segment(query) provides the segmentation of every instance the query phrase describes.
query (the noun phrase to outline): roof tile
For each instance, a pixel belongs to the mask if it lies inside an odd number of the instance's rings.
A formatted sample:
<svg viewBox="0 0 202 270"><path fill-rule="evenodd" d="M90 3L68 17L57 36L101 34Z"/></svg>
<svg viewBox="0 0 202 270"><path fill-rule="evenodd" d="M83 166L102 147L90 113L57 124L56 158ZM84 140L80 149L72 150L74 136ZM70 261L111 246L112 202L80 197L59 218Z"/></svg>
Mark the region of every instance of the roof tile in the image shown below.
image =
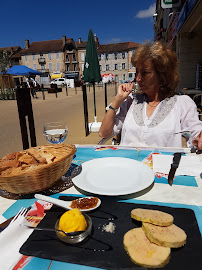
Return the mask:
<svg viewBox="0 0 202 270"><path fill-rule="evenodd" d="M21 54L41 53L57 51L62 51L63 45L62 47L63 43L62 39L58 40L54 40L44 41L32 42L27 50L26 48L21 51Z"/></svg>
<svg viewBox="0 0 202 270"><path fill-rule="evenodd" d="M14 53L16 51L20 48L21 50L20 46L12 46L10 47L4 47L0 48L0 50L3 50L8 52L11 53L12 49Z"/></svg>
<svg viewBox="0 0 202 270"><path fill-rule="evenodd" d="M63 44L63 40L61 39L57 39L59 40L53 40L43 41L33 42L30 44L28 49L24 48L21 52L22 56L24 54L41 53L45 53L52 52L62 51L64 47ZM75 45L73 38L66 38L66 44L71 44Z"/></svg>
<svg viewBox="0 0 202 270"><path fill-rule="evenodd" d="M116 43L100 45L98 49L98 53L102 53L109 52L107 53L113 52L126 51L130 49L136 48L140 45L139 43L131 42L124 42L122 43Z"/></svg>
<svg viewBox="0 0 202 270"><path fill-rule="evenodd" d="M88 41L82 41L79 43L80 42L75 42L78 49L86 48L87 42Z"/></svg>

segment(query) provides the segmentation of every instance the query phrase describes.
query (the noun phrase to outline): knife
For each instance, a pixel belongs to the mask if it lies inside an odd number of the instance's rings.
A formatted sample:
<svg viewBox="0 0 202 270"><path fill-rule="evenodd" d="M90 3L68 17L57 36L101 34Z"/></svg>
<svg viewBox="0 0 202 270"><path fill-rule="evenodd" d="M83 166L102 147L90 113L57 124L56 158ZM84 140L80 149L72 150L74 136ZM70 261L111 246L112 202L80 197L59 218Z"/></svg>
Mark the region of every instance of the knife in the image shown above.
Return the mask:
<svg viewBox="0 0 202 270"><path fill-rule="evenodd" d="M178 152L180 153L174 153L173 162L171 165L171 168L169 172L168 178L168 182L171 187L172 185L175 174L176 171L179 165L181 158L182 153Z"/></svg>

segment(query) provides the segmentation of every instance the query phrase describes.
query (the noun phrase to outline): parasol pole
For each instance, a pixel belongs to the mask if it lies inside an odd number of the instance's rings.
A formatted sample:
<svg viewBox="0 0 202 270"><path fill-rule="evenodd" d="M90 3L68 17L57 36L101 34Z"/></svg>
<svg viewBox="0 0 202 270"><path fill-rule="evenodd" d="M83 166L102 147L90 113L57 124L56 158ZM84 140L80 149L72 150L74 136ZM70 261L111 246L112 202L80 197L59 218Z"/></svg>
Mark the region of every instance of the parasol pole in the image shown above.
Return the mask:
<svg viewBox="0 0 202 270"><path fill-rule="evenodd" d="M86 136L87 136L91 133L89 131L88 120L88 111L87 96L86 90L86 86L85 82L82 86L83 100L84 115L85 127Z"/></svg>
<svg viewBox="0 0 202 270"><path fill-rule="evenodd" d="M107 106L107 84L105 82L105 109Z"/></svg>
<svg viewBox="0 0 202 270"><path fill-rule="evenodd" d="M96 123L97 121L96 108L96 104L95 91L95 84L93 81L93 89L94 103L94 117Z"/></svg>

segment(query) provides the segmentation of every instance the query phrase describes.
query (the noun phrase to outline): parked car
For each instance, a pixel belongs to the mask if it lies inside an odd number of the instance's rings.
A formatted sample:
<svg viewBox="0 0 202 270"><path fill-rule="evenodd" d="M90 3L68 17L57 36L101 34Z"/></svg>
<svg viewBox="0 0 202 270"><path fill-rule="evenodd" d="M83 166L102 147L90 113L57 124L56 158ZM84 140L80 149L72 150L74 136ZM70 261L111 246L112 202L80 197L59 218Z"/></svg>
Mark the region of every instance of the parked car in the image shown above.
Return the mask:
<svg viewBox="0 0 202 270"><path fill-rule="evenodd" d="M62 86L66 84L66 79L64 78L57 78L55 79L49 83L52 84L57 84L58 86Z"/></svg>

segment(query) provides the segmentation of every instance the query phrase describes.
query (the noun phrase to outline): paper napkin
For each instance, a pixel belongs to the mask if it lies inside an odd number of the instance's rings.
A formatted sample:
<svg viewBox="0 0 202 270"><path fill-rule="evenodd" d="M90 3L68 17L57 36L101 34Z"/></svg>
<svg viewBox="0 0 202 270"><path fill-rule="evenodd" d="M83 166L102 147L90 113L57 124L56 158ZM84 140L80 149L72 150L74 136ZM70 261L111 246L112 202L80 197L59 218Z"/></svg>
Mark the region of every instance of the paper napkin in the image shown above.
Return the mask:
<svg viewBox="0 0 202 270"><path fill-rule="evenodd" d="M3 230L0 234L0 269L7 270L11 270L16 264L19 260L21 258L22 254L18 253L20 248L30 235L31 234L33 230L19 225L22 224L28 224L24 216L19 216L15 221Z"/></svg>
<svg viewBox="0 0 202 270"><path fill-rule="evenodd" d="M176 171L175 175L179 175L196 176L200 176L200 174L202 171L202 164L198 156L182 156L180 161L179 166ZM173 155L152 155L153 159L153 169L154 173L160 173L169 174L170 169L173 162Z"/></svg>

